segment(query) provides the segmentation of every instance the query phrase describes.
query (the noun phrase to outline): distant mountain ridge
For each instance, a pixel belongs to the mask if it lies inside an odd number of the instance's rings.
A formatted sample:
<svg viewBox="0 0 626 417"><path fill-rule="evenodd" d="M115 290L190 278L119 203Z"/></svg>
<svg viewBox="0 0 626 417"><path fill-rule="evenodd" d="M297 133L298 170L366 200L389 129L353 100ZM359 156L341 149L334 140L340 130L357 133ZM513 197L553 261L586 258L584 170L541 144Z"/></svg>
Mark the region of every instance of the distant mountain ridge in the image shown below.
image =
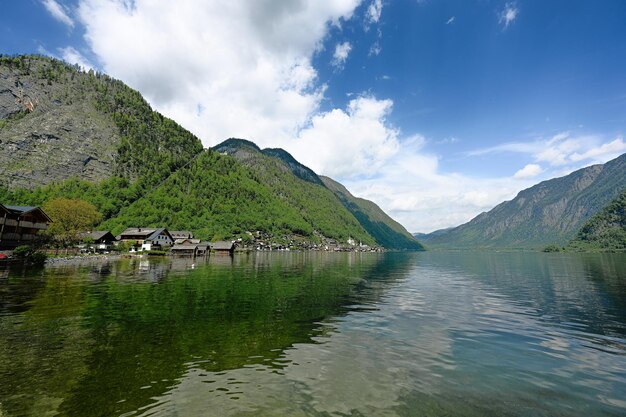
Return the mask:
<svg viewBox="0 0 626 417"><path fill-rule="evenodd" d="M626 187L626 153L617 158L602 165L594 165L576 171L564 177L548 180L522 191L512 200L501 203L490 211L479 215L467 223L446 231L436 231L422 238L430 247L451 248L485 248L538 249L549 244L565 245L589 219L619 195Z"/></svg>

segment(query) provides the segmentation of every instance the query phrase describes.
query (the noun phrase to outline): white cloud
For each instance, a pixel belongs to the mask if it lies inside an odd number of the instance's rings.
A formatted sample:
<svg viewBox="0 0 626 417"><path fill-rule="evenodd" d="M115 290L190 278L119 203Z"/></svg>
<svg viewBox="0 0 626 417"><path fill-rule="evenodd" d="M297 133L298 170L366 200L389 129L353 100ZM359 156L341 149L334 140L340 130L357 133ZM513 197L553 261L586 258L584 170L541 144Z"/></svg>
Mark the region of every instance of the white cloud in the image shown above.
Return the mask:
<svg viewBox="0 0 626 417"><path fill-rule="evenodd" d="M575 136L568 132L562 132L549 138L542 138L527 142L510 142L488 148L472 151L468 155L473 156L504 152L510 152L530 155L535 162L546 163L553 167L575 166L577 168L594 163L604 163L626 152L626 143L621 136L609 142L604 137L597 135L581 135Z"/></svg>
<svg viewBox="0 0 626 417"><path fill-rule="evenodd" d="M521 190L534 184L531 179L495 178L476 178L456 173L442 173L439 167L439 158L421 148L425 140L415 142L401 142L397 151L380 168L375 178L365 179L340 179L354 195L374 201L386 212L412 232L428 232L465 223L483 211L487 211L503 201L511 199Z"/></svg>
<svg viewBox="0 0 626 417"><path fill-rule="evenodd" d="M368 7L366 14L366 29L371 24L377 23L380 19L382 12L383 5L381 0L373 0Z"/></svg>
<svg viewBox="0 0 626 417"><path fill-rule="evenodd" d="M575 162L589 160L602 163L608 160L613 159L626 152L626 144L621 136L612 141L590 149L581 154L577 153L570 154L570 159Z"/></svg>
<svg viewBox="0 0 626 417"><path fill-rule="evenodd" d="M85 27L85 38L106 73L122 80L142 92L156 109L177 121L201 137L206 147L233 136L248 138L257 142L262 146L279 144L297 136L298 131L317 113L326 87L317 80L317 72L311 63L312 56L321 46L330 26L351 18L360 0L335 0L322 2L315 0L262 0L251 2L244 0L215 0L208 2L193 0L170 1L166 0L79 0L78 14Z"/></svg>
<svg viewBox="0 0 626 417"><path fill-rule="evenodd" d="M450 25L451 24L456 20L455 16L450 17L446 22L446 25Z"/></svg>
<svg viewBox="0 0 626 417"><path fill-rule="evenodd" d="M382 51L382 49L379 41L375 41L370 48L368 55L371 56L375 56L379 55Z"/></svg>
<svg viewBox="0 0 626 417"><path fill-rule="evenodd" d="M70 64L77 64L84 70L89 70L95 67L78 51L72 47L67 47L65 48L60 48L59 50L62 59L66 62Z"/></svg>
<svg viewBox="0 0 626 417"><path fill-rule="evenodd" d="M514 178L519 179L525 179L537 177L539 175L544 171L539 164L527 164L525 167L519 170L514 174Z"/></svg>
<svg viewBox="0 0 626 417"><path fill-rule="evenodd" d="M393 104L391 100L379 100L373 97L359 97L350 101L346 110L336 109L314 116L309 126L301 131L297 140L286 143L285 147L299 160L318 172L329 176L345 178L368 177L377 173L399 149L398 130L388 125L385 118L391 110Z"/></svg>
<svg viewBox="0 0 626 417"><path fill-rule="evenodd" d="M74 26L74 22L69 16L65 7L64 7L54 0L42 0L42 3L47 10L55 19L71 28L75 27Z"/></svg>
<svg viewBox="0 0 626 417"><path fill-rule="evenodd" d="M507 3L503 11L499 15L499 22L504 25L505 29L516 19L519 13L519 9L515 3Z"/></svg>
<svg viewBox="0 0 626 417"><path fill-rule="evenodd" d="M351 44L346 41L345 42L337 44L334 51L332 65L338 68L342 68L346 61L352 48Z"/></svg>

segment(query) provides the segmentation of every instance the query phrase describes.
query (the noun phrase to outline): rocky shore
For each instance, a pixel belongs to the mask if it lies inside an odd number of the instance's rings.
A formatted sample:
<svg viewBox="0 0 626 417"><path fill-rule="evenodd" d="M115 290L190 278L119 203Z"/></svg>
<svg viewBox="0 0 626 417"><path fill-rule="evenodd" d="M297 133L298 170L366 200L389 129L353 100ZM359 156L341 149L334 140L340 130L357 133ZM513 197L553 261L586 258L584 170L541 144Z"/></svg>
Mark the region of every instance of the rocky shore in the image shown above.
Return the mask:
<svg viewBox="0 0 626 417"><path fill-rule="evenodd" d="M46 267L51 266L59 266L72 265L85 264L93 262L111 261L120 259L123 255L113 254L105 254L101 255L80 255L68 257L53 257L46 260L45 265Z"/></svg>

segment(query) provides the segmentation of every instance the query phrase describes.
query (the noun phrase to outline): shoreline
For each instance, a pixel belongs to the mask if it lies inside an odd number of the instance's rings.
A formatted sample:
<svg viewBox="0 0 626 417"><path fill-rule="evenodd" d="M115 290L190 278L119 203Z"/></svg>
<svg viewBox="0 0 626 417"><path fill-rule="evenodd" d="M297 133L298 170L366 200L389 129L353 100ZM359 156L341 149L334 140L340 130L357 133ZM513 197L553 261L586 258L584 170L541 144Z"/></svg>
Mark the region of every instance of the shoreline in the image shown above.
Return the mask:
<svg viewBox="0 0 626 417"><path fill-rule="evenodd" d="M90 255L88 256L80 255L68 257L51 257L46 260L44 267L57 266L74 265L84 263L88 263L94 261L100 262L105 261L117 260L121 259L123 255L113 254L104 254L102 255Z"/></svg>

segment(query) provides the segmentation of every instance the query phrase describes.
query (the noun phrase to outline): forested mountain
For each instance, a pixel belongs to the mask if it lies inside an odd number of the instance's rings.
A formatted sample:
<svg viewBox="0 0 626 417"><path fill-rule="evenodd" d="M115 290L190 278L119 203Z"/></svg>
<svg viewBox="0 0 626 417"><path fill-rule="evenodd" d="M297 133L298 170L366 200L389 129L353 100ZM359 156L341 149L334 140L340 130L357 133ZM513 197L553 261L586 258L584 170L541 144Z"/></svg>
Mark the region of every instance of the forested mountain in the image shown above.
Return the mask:
<svg viewBox="0 0 626 417"><path fill-rule="evenodd" d="M344 186L327 177L319 176L296 160L287 152L281 149L260 149L254 143L240 139L229 139L214 147L215 151L232 156L255 173L263 183L272 184L280 196L292 206L299 207L305 218L313 220L317 224L325 225L329 221L327 228L332 224L352 224L355 218L359 225L381 246L392 249L423 250L423 246L408 233L403 227L388 216L373 202L352 196ZM371 244L360 234L352 234L352 238L365 244Z"/></svg>
<svg viewBox="0 0 626 417"><path fill-rule="evenodd" d="M254 169L229 156L223 155L213 150L206 150L187 166L180 169L159 186L129 206L122 209L116 217L105 223L108 229L118 230L125 226L142 224L153 225L163 224L173 229L193 230L196 234L214 239L221 239L233 236L245 236L245 232L259 230L280 237L284 235L296 235L313 239L320 235L345 243L351 236L373 245L375 241L323 186L310 184L279 168L271 158L262 155Z"/></svg>
<svg viewBox="0 0 626 417"><path fill-rule="evenodd" d="M587 221L621 193L626 187L626 154L617 158L602 165L595 165L578 170L564 177L548 180L520 192L513 200L502 203L490 211L479 215L469 222L444 232L439 231L431 234L425 239L430 247L463 248L509 248L538 249L548 244L565 245Z"/></svg>
<svg viewBox="0 0 626 417"><path fill-rule="evenodd" d="M110 228L115 234L130 226L164 226L174 229L193 230L200 238L217 239L248 236L246 232L259 231L276 239L295 237L312 241L332 239L345 243L350 237L369 245L382 245L323 183L317 175L282 149L260 150L252 141L228 140L214 150L204 150L199 139L174 122L153 111L139 93L106 75L84 71L54 59L38 56L0 57L0 178L0 201L6 204L39 205L54 197L80 198L92 202L104 216L100 228Z"/></svg>
<svg viewBox="0 0 626 417"><path fill-rule="evenodd" d="M605 207L602 211L595 215L581 228L572 242L568 245L568 249L575 250L626 251L626 188L619 196Z"/></svg>

